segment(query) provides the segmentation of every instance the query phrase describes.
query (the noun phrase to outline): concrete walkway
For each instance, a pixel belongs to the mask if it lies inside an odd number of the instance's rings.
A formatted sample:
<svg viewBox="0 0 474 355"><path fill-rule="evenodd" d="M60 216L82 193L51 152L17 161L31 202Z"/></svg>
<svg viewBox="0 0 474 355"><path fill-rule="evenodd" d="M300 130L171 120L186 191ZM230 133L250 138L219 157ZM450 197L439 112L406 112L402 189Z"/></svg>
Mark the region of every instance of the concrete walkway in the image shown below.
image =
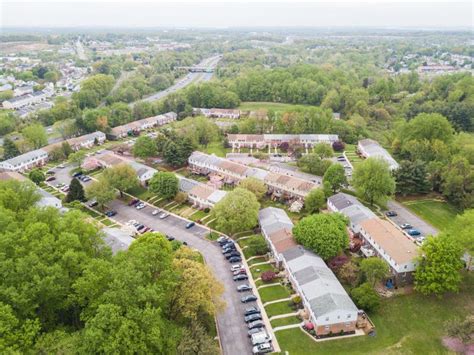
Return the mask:
<svg viewBox="0 0 474 355"><path fill-rule="evenodd" d="M281 302L286 301L291 301L292 297L287 297L289 298L285 298L272 301L269 301L263 304L263 306L266 306L272 304Z"/></svg>
<svg viewBox="0 0 474 355"><path fill-rule="evenodd" d="M275 319L284 318L294 316L296 316L300 313L298 312L291 312L293 313L282 314L273 316L269 318L270 320L271 321Z"/></svg>
<svg viewBox="0 0 474 355"><path fill-rule="evenodd" d="M251 268L255 266L257 266L271 264L269 261L265 261L265 262L256 263L249 266Z"/></svg>
<svg viewBox="0 0 474 355"><path fill-rule="evenodd" d="M256 255L258 256L253 256L247 259L246 261L248 262L254 259L261 258L265 258L262 256L260 256Z"/></svg>
<svg viewBox="0 0 474 355"><path fill-rule="evenodd" d="M293 324L289 325L281 326L273 328L273 332L274 332L287 329L299 328L301 327L301 323L296 323L298 324Z"/></svg>
<svg viewBox="0 0 474 355"><path fill-rule="evenodd" d="M267 287L276 286L281 284L279 283L273 283L271 284L266 284L258 286L257 289L261 289Z"/></svg>

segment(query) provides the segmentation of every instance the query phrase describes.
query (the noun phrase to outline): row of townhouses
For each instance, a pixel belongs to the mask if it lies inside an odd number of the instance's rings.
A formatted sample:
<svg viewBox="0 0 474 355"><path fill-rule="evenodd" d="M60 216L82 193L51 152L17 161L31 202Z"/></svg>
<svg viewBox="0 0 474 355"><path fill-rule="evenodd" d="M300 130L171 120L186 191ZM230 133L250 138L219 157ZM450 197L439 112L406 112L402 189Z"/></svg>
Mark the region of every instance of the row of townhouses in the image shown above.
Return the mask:
<svg viewBox="0 0 474 355"><path fill-rule="evenodd" d="M283 144L287 144L291 146L300 146L307 149L313 147L317 144L322 143L331 144L339 140L338 135L332 134L228 134L227 139L233 150L242 148L261 149L268 148L269 152L272 148L276 149Z"/></svg>
<svg viewBox="0 0 474 355"><path fill-rule="evenodd" d="M358 142L357 150L359 154L366 158L372 157L379 158L385 161L389 166L390 170L395 170L399 168L399 164L396 161L377 141L370 139L363 139Z"/></svg>
<svg viewBox="0 0 474 355"><path fill-rule="evenodd" d="M354 334L357 328L363 328L367 320L363 311L359 311L347 293L334 274L327 266L323 259L299 245L295 242L292 233L293 224L284 210L272 207L268 207L259 211L259 223L263 234L270 248L273 257L279 267L283 269L288 279L301 298L305 310L314 326L317 337L323 337L330 334Z"/></svg>
<svg viewBox="0 0 474 355"><path fill-rule="evenodd" d="M310 191L319 185L313 182L296 177L248 166L212 155L196 151L188 158L188 163L190 168L194 173L202 175L216 175L222 178L223 182L227 184L237 184L242 180L248 177L253 177L264 182L268 189L268 193L279 198L281 197L290 200L302 200Z"/></svg>
<svg viewBox="0 0 474 355"><path fill-rule="evenodd" d="M49 145L39 149L31 151L10 159L0 162L0 168L11 171L23 172L32 168L44 165L48 161L49 153L56 147L61 146L62 142ZM96 144L101 144L105 141L106 137L104 133L99 131L66 140L70 145L73 150L78 150L82 148L89 148Z"/></svg>
<svg viewBox="0 0 474 355"><path fill-rule="evenodd" d="M135 121L119 126L112 128L110 133L107 134L107 137L112 140L123 138L129 135L136 134L142 131L155 127L164 125L172 122L177 119L177 114L173 112L169 112L164 114Z"/></svg>
<svg viewBox="0 0 474 355"><path fill-rule="evenodd" d="M193 108L193 115L200 115L204 116L208 118L222 118L239 119L241 115L241 111L236 109L231 109L209 108Z"/></svg>
<svg viewBox="0 0 474 355"><path fill-rule="evenodd" d="M412 282L413 278L413 273L416 267L416 258L418 254L418 245L398 227L386 220L381 219L366 207L361 204L354 196L342 193L339 193L328 198L327 205L330 211L342 213L350 220L350 228L354 236L362 241L361 251L366 257L376 256L381 258L389 265L391 274L387 279L391 284L402 286Z"/></svg>
<svg viewBox="0 0 474 355"><path fill-rule="evenodd" d="M102 153L87 157L83 162L82 167L88 170L99 168L110 168L121 164L125 164L130 165L134 169L141 184L144 185L148 182L157 171L157 170L153 168L122 156L110 151L105 150Z"/></svg>

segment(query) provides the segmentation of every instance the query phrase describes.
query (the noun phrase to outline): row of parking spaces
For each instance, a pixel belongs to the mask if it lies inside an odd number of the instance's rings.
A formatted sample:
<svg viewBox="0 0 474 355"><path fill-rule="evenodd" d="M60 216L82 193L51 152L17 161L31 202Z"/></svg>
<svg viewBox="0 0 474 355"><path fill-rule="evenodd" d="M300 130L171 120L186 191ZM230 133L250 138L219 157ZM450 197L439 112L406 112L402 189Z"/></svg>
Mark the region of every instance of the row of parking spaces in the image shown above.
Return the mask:
<svg viewBox="0 0 474 355"><path fill-rule="evenodd" d="M344 168L345 173L347 177L351 177L353 172L352 166L351 165L347 158L343 155L342 154L332 159L333 161L334 162L343 166Z"/></svg>
<svg viewBox="0 0 474 355"><path fill-rule="evenodd" d="M396 224L403 232L403 233L416 242L415 244L422 245L426 238L420 227L416 224L421 223L415 218L410 218L410 216L404 214L400 214L396 211L390 210L385 213L386 217Z"/></svg>
<svg viewBox="0 0 474 355"><path fill-rule="evenodd" d="M223 255L229 262L233 280L236 285L236 292L241 293L241 303L245 306L241 307L241 312L243 320L246 325L248 337L252 347L252 353L259 354L273 352L272 339L271 335L266 330L266 325L263 319L265 310L261 310L256 303L258 298L253 292L253 288L249 283L249 276L244 265L241 264L242 256L236 247L235 242L225 237L219 237L216 242L220 245Z"/></svg>

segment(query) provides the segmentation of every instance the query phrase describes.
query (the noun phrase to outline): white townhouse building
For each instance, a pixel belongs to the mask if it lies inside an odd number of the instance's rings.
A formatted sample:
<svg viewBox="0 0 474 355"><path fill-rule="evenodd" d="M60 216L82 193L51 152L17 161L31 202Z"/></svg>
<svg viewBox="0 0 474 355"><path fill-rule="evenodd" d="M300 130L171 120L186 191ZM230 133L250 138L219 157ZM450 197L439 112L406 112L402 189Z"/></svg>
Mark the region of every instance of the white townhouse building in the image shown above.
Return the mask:
<svg viewBox="0 0 474 355"><path fill-rule="evenodd" d="M370 139L363 139L358 142L357 150L363 157L367 158L372 157L379 158L387 162L389 166L390 170L395 170L399 168L399 164L396 161L379 143L374 140Z"/></svg>
<svg viewBox="0 0 474 355"><path fill-rule="evenodd" d="M23 172L37 166L41 166L45 164L48 158L48 154L46 150L42 149L38 149L23 154L13 158L0 162L0 168L11 171Z"/></svg>

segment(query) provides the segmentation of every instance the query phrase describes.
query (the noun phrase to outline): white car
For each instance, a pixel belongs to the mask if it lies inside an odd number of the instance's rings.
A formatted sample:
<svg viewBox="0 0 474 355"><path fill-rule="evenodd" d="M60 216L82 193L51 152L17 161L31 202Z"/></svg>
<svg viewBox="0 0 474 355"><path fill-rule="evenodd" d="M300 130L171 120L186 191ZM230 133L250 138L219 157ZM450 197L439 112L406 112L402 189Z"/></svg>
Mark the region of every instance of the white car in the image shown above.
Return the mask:
<svg viewBox="0 0 474 355"><path fill-rule="evenodd" d="M257 345L264 343L268 343L270 342L272 338L270 334L269 334L264 330L258 333L252 334L251 339L252 345L256 346Z"/></svg>
<svg viewBox="0 0 474 355"><path fill-rule="evenodd" d="M235 264L237 265L233 265L231 268L231 270L232 272L237 271L245 268L244 267L244 266L240 264Z"/></svg>
<svg viewBox="0 0 474 355"><path fill-rule="evenodd" d="M254 346L252 350L253 354L257 354L268 353L273 351L273 349L270 343L263 343L256 346Z"/></svg>
<svg viewBox="0 0 474 355"><path fill-rule="evenodd" d="M156 209L156 210L153 211L152 214L154 216L158 215L160 212L160 211Z"/></svg>
<svg viewBox="0 0 474 355"><path fill-rule="evenodd" d="M164 212L160 214L159 217L161 219L163 219L169 216L169 213Z"/></svg>
<svg viewBox="0 0 474 355"><path fill-rule="evenodd" d="M142 202L140 203L135 207L137 208L135 209L140 210L146 207L146 205Z"/></svg>

